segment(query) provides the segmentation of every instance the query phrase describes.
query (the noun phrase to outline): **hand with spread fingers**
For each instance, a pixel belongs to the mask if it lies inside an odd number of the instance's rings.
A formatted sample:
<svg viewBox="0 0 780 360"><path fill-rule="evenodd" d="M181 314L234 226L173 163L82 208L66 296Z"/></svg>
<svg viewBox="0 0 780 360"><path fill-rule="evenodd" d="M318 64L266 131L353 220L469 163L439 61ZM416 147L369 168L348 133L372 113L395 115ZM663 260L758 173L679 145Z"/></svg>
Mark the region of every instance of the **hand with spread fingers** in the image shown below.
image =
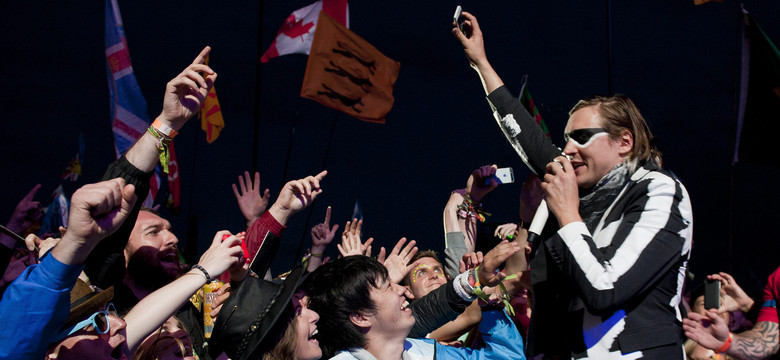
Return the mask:
<svg viewBox="0 0 780 360"><path fill-rule="evenodd" d="M416 246L416 241L412 240L404 246L407 240L404 236L399 240L390 253L382 262L388 270L390 280L394 283L400 283L411 269L410 259L418 252L418 248Z"/></svg>
<svg viewBox="0 0 780 360"><path fill-rule="evenodd" d="M267 208L270 197L270 190L266 188L261 197L260 190L260 176L259 172L255 172L253 182L248 171L245 171L243 179L239 174L238 179L239 188L234 184L232 185L233 191L240 209L242 213L247 221L247 226L251 226L254 221L258 219Z"/></svg>
<svg viewBox="0 0 780 360"><path fill-rule="evenodd" d="M362 220L355 219L351 222L347 221L345 229L342 235L342 244L336 244L342 256L347 257L345 256L360 255L371 256L371 244L374 239L370 238L364 243L361 242L360 232L362 225Z"/></svg>

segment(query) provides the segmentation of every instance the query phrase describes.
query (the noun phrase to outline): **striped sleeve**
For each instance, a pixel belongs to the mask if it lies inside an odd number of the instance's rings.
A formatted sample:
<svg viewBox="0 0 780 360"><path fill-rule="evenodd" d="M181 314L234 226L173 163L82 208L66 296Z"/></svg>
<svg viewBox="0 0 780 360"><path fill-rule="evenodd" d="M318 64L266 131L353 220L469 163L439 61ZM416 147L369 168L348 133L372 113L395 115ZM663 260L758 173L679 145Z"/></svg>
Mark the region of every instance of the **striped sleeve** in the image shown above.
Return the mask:
<svg viewBox="0 0 780 360"><path fill-rule="evenodd" d="M571 223L560 229L545 245L553 260L578 286L586 306L592 311L614 310L651 287L689 256L692 236L692 213L689 197L681 183L660 172L651 172L643 178L632 184L618 200L595 235L591 234L583 222ZM622 213L616 213L615 209L623 209ZM597 248L597 243L606 245Z"/></svg>

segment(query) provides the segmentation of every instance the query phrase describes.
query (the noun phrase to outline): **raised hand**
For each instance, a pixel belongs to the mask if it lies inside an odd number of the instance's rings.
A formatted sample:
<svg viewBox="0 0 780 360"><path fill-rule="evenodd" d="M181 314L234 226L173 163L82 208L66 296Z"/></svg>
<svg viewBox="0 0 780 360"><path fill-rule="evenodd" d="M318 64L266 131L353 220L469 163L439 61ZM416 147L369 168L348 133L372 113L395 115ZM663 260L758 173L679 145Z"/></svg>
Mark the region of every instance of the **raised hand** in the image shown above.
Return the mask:
<svg viewBox="0 0 780 360"><path fill-rule="evenodd" d="M209 66L205 65L205 60L212 49L207 45L189 66L167 84L163 104L163 108L162 112L158 117L159 120L165 123L174 130L179 130L189 118L199 111L202 103L215 82L217 75Z"/></svg>
<svg viewBox="0 0 780 360"><path fill-rule="evenodd" d="M209 275L213 278L221 274L232 266L239 264L239 260L242 256L243 252L241 248L241 239L230 234L229 231L223 230L216 233L214 237L211 245L201 257L198 263L207 271ZM223 240L224 235L230 235Z"/></svg>
<svg viewBox="0 0 780 360"><path fill-rule="evenodd" d="M309 206L316 198L323 191L320 186L320 181L327 175L327 171L323 171L315 176L309 176L305 178L288 182L281 190L278 198L269 210L276 220L284 226L289 217Z"/></svg>
<svg viewBox="0 0 780 360"><path fill-rule="evenodd" d="M342 235L342 244L336 244L342 256L347 257L345 256L360 255L371 256L371 243L373 242L373 238L369 238L365 243L361 243L360 232L362 225L362 220L355 219L351 222L347 221L345 229Z"/></svg>
<svg viewBox="0 0 780 360"><path fill-rule="evenodd" d="M259 172L255 172L254 177L254 182L251 180L249 172L245 170L243 179L239 174L238 179L239 188L234 183L232 186L234 194L237 200L238 205L243 215L247 221L247 226L251 226L252 223L259 218L266 209L268 205L270 197L270 190L266 188L262 196L260 194L260 176Z"/></svg>
<svg viewBox="0 0 780 360"><path fill-rule="evenodd" d="M410 259L418 252L415 239L404 246L407 240L404 236L396 244L388 256L382 262L388 270L390 280L395 283L400 283L411 269Z"/></svg>
<svg viewBox="0 0 780 360"><path fill-rule="evenodd" d="M43 215L40 202L32 200L41 187L41 185L37 183L16 206L6 226L11 230L17 233L21 233L32 225L33 222L41 219Z"/></svg>
<svg viewBox="0 0 780 360"><path fill-rule="evenodd" d="M469 195L474 202L480 202L484 195L485 195L497 187L499 183L494 179L489 178L494 175L497 169L497 165L486 165L474 170L468 179L466 188ZM490 179L487 185L484 183L489 179Z"/></svg>
<svg viewBox="0 0 780 360"><path fill-rule="evenodd" d="M464 19L466 34L461 31L455 22L453 22L453 26L452 33L462 45L465 53L471 65L475 67L487 63L487 60L484 45L483 35L476 18L471 14L464 11L462 14Z"/></svg>
<svg viewBox="0 0 780 360"><path fill-rule="evenodd" d="M722 311L733 312L738 310L747 313L751 309L754 304L754 300L744 292L731 275L725 272L721 272L717 274L708 275L708 279L713 280L719 280L721 283L721 291L727 296L724 302ZM728 301L729 296L734 301Z"/></svg>
<svg viewBox="0 0 780 360"><path fill-rule="evenodd" d="M331 207L328 205L324 222L316 225L311 229L312 241L312 253L316 253L320 254L323 252L327 245L331 243L340 225L334 223L333 227L330 227L331 211Z"/></svg>
<svg viewBox="0 0 780 360"><path fill-rule="evenodd" d="M135 189L133 185L125 185L124 179L118 178L98 183L86 185L76 191L71 198L68 229L59 244L52 250L52 254L60 261L67 264L81 264L89 253L99 241L116 231L125 220L136 201Z"/></svg>
<svg viewBox="0 0 780 360"><path fill-rule="evenodd" d="M515 242L510 242L505 239L486 254L477 271L478 278L482 286L494 286L506 277L507 275L497 268L508 259L512 255L522 249L519 244Z"/></svg>

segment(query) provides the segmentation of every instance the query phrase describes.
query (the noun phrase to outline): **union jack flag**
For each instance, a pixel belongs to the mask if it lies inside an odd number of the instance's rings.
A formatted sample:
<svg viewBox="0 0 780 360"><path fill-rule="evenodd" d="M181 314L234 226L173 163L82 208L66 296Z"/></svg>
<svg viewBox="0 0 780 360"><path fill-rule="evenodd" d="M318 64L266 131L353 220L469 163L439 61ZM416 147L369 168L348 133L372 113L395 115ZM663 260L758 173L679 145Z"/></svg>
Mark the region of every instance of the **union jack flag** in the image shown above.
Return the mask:
<svg viewBox="0 0 780 360"><path fill-rule="evenodd" d="M106 0L105 23L105 52L107 63L107 71L112 119L112 125L115 141L115 151L117 159L123 154L145 133L151 122L147 112L147 105L134 75L120 12L116 0ZM150 183L150 194L144 202L144 206L151 207L162 183L162 170L158 164ZM168 151L174 152L172 145Z"/></svg>

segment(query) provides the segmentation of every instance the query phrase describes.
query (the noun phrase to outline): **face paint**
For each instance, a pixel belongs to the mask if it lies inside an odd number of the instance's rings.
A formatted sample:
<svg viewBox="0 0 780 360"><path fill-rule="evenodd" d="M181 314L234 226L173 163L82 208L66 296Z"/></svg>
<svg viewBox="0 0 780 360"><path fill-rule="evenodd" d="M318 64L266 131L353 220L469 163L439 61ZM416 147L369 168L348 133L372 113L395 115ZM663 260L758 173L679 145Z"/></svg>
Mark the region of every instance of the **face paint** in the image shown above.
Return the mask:
<svg viewBox="0 0 780 360"><path fill-rule="evenodd" d="M415 283L419 277L425 276L429 268L437 277L444 277L444 273L443 273L441 268L437 266L436 268L433 267L427 264L421 264L414 268L412 275L412 282Z"/></svg>
<svg viewBox="0 0 780 360"><path fill-rule="evenodd" d="M581 148L587 147L595 140L601 137L609 135L606 129L598 128L582 128L564 134L564 139L567 143L570 140L577 146Z"/></svg>

